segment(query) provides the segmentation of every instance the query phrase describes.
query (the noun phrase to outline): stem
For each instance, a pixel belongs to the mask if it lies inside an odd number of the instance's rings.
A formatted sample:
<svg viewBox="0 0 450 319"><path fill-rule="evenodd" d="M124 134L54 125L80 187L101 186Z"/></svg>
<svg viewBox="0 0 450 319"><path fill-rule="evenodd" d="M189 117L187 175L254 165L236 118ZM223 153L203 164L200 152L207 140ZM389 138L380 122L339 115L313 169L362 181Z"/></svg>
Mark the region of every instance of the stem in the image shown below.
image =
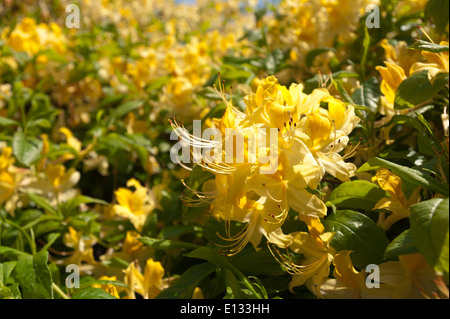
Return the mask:
<svg viewBox="0 0 450 319"><path fill-rule="evenodd" d="M36 248L35 243L28 234L22 227L11 221L7 219L5 219L5 222L18 229L25 237L30 247L31 252L34 256L36 253Z"/></svg>
<svg viewBox="0 0 450 319"><path fill-rule="evenodd" d="M53 282L52 281L52 286L53 288L62 299L70 299L61 289L60 287Z"/></svg>

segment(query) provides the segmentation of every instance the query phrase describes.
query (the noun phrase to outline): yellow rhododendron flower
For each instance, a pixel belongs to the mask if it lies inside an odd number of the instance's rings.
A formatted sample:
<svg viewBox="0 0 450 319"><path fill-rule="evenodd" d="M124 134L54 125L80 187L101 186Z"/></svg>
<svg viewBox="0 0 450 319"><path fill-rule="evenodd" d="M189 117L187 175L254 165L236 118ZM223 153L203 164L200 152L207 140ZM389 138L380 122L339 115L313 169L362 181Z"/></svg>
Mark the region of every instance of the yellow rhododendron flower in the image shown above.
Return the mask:
<svg viewBox="0 0 450 319"><path fill-rule="evenodd" d="M326 278L320 288L320 293L319 297L326 299L392 299L393 291L392 287L386 284L381 284L377 287L368 288L366 282L366 276L365 271L358 272L353 266L350 256L352 252L347 250L342 250L334 256L333 263L335 267L333 274L334 278Z"/></svg>
<svg viewBox="0 0 450 319"><path fill-rule="evenodd" d="M389 103L394 103L396 92L402 81L406 79L407 77L404 70L401 66L391 63L385 62L386 67L378 66L375 69L379 71L383 78L381 85L381 91L386 98Z"/></svg>
<svg viewBox="0 0 450 319"><path fill-rule="evenodd" d="M92 248L95 243L95 241L91 238L83 236L82 231L77 231L74 227L68 226L68 232L64 234L63 241L66 246L74 250L70 253L70 257L57 261L66 265L73 264L80 266L80 271L90 273L94 268L97 263L94 258L93 252L93 248Z"/></svg>
<svg viewBox="0 0 450 319"><path fill-rule="evenodd" d="M157 206L156 198L153 192L140 184L136 179L132 178L127 183L128 188L134 187L134 191L126 188L119 188L115 193L118 204L113 205L113 212L118 216L129 219L138 231L142 231L142 229L148 216Z"/></svg>
<svg viewBox="0 0 450 319"><path fill-rule="evenodd" d="M12 155L12 148L8 147L4 147L1 151L0 158L0 204L5 202L10 198L11 198L15 191L16 187L16 179L14 174L10 170L11 165L14 163L14 158L10 155Z"/></svg>
<svg viewBox="0 0 450 319"><path fill-rule="evenodd" d="M419 195L420 187L416 188L416 189L407 201L402 189L402 179L387 169L379 169L374 177L372 177L372 181L378 183L382 189L389 193L391 197L382 199L376 203L374 209L385 209L393 212L386 219L382 218L380 220L381 225L384 230L388 230L395 222L404 218L408 218L410 214L410 206L417 203L421 197Z"/></svg>
<svg viewBox="0 0 450 319"><path fill-rule="evenodd" d="M151 258L147 260L143 275L140 271L136 266L134 262L131 262L127 269L124 271L125 275L124 282L130 289L126 291L129 298L136 299L135 293L139 294L145 299L152 299L156 297L160 292L166 288L164 281L163 283L164 269L160 262L152 260Z"/></svg>
<svg viewBox="0 0 450 319"><path fill-rule="evenodd" d="M428 77L432 85L437 77L440 73L447 74L449 73L449 52L447 51L437 53L425 51L421 51L423 56L427 62L426 63L418 62L413 65L411 69L411 74L419 73L425 70L429 71L428 72ZM449 43L445 41L441 41L440 45L449 47Z"/></svg>
<svg viewBox="0 0 450 319"><path fill-rule="evenodd" d="M196 164L215 175L215 183L209 183L205 191L192 190L199 200L188 199L186 204L191 205L211 204L213 215L225 221L237 221L246 223L245 230L234 237L231 233L228 239L235 242L237 246L224 251L230 254L238 252L250 241L256 248L262 234L271 242L286 247L293 240L282 233L281 228L291 208L298 212L301 220L307 217L321 218L326 215L327 208L320 198L310 192L308 188L315 189L326 172L344 181L348 181L356 170L355 164L343 162L355 154L356 147L350 147L342 157L339 153L346 147L350 133L359 121L352 106L348 106L331 96L327 89L316 89L310 95L303 93L303 85L294 84L287 88L279 84L274 76L255 80L256 91L244 97L247 107L243 113L236 108L225 97L223 84L219 83L218 93L222 98L226 106L225 114L219 119L214 119L214 126L222 135L222 141L200 139L185 132L177 122L171 121L174 130L180 138L193 147L201 147L209 147L214 148L213 160L207 160L206 155ZM242 138L244 144L240 145L233 140L233 156L227 155L227 149L217 149L215 145L227 143L226 136L231 129L236 138ZM270 147L260 147L257 154L251 153L250 142L258 137L269 142ZM278 163L263 162L261 157L273 151ZM271 132L261 136L259 132L262 128ZM328 109L321 107L322 102L328 104ZM274 139L277 143L277 147L273 148ZM242 161L238 161L239 155Z"/></svg>
<svg viewBox="0 0 450 319"><path fill-rule="evenodd" d="M120 298L118 290L116 286L110 283L102 284L101 284L95 283L97 284L93 284L92 287L97 288L99 288L105 291L113 296L117 298ZM115 276L110 276L112 277L107 276L103 276L98 279L100 280L113 281L117 281L117 277Z"/></svg>
<svg viewBox="0 0 450 319"><path fill-rule="evenodd" d="M438 275L419 253L405 255L399 256L399 261L391 261L383 263L379 265L380 281L392 286L393 292L392 299L419 299L442 298L448 299L449 295L448 287L444 283L442 277Z"/></svg>
<svg viewBox="0 0 450 319"><path fill-rule="evenodd" d="M312 291L317 295L320 295L320 288L325 278L329 276L330 270L330 266L336 253L334 249L329 245L334 234L335 233L325 232L323 226L318 218L311 218L307 220L309 232L295 232L290 234L293 238L293 242L289 247L294 253L301 254L306 258L299 264L295 263L290 256L283 256L276 248L274 256L286 269L292 275L292 279L289 285L289 290L293 293L293 288L299 286L306 284L311 287Z"/></svg>

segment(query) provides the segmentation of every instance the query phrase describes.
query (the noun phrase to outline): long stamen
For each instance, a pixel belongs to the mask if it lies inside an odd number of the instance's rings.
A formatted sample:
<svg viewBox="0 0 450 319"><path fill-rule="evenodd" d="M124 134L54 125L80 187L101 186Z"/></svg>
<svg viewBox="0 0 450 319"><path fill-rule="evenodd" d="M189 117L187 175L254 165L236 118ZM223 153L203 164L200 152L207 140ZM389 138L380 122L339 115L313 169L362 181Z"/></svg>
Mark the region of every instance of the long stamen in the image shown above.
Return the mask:
<svg viewBox="0 0 450 319"><path fill-rule="evenodd" d="M238 253L244 249L251 237L258 219L259 218L257 212L253 212L249 222L235 235L231 236L230 224L229 221L226 225L226 233L228 237L221 236L217 231L216 235L221 239L231 243L228 245L224 245L215 243L215 245L221 247L226 248L220 252L228 256L232 256Z"/></svg>
<svg viewBox="0 0 450 319"><path fill-rule="evenodd" d="M417 28L425 35L430 42L434 44L434 41L432 39L420 24Z"/></svg>
<svg viewBox="0 0 450 319"><path fill-rule="evenodd" d="M275 199L269 192L267 188L265 183L263 183L262 186L263 186L268 197L272 200L278 203L280 203L283 201L281 200Z"/></svg>

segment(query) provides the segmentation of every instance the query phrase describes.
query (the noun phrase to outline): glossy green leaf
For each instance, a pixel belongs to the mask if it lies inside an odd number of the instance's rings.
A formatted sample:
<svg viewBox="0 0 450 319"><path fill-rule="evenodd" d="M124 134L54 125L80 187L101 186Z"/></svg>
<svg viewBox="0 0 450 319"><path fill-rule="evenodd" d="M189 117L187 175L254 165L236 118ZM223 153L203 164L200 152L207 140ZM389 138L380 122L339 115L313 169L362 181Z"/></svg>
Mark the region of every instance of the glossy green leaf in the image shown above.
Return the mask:
<svg viewBox="0 0 450 319"><path fill-rule="evenodd" d="M190 267L183 275L176 279L176 281L168 288L162 291L155 299L188 299L192 298L192 295L196 286L205 278L216 270L216 266L214 264L207 262Z"/></svg>
<svg viewBox="0 0 450 319"><path fill-rule="evenodd" d="M142 237L138 239L146 245L157 249L163 249L161 250L170 249L174 249L178 248L187 249L195 249L199 247L198 245L191 243L179 241L168 240L160 239L146 237Z"/></svg>
<svg viewBox="0 0 450 319"><path fill-rule="evenodd" d="M408 47L409 49L425 51L436 53L445 52L449 52L449 46L441 45L422 40L418 40L413 44Z"/></svg>
<svg viewBox="0 0 450 319"><path fill-rule="evenodd" d="M331 242L331 244L337 251L346 250L354 251L351 256L354 266L361 269L364 268L369 264L378 264L382 262L384 253L389 241L381 228L376 225L369 217L357 212L349 210L342 210L328 216L323 223L326 231L335 233Z"/></svg>
<svg viewBox="0 0 450 319"><path fill-rule="evenodd" d="M385 251L384 258L389 259L401 255L413 254L419 252L415 244L414 245L414 240L411 233L409 229L407 229L393 240L387 247Z"/></svg>
<svg viewBox="0 0 450 319"><path fill-rule="evenodd" d="M364 83L352 93L351 97L355 104L367 107L374 113L376 113L378 109L378 104L380 100L380 94L379 84L377 78L371 77Z"/></svg>
<svg viewBox="0 0 450 319"><path fill-rule="evenodd" d="M428 263L436 270L448 277L449 267L449 198L435 198L411 206L410 221L411 225L410 230L415 245Z"/></svg>
<svg viewBox="0 0 450 319"><path fill-rule="evenodd" d="M334 205L339 208L358 209L371 210L380 199L387 197L387 193L377 185L377 184L362 180L355 180L347 183L343 183L333 190L328 200L330 202Z"/></svg>
<svg viewBox="0 0 450 319"><path fill-rule="evenodd" d="M372 158L364 164L358 169L358 172L362 172L375 170L382 167L389 169L406 181L414 185L423 187L423 188L448 196L449 192L449 188L448 184L444 184L437 181L437 180L423 172L415 169L399 165L395 163L379 158Z"/></svg>
<svg viewBox="0 0 450 319"><path fill-rule="evenodd" d="M442 89L448 84L448 74L441 73L436 76L433 85L428 78L428 71L425 70L418 73L411 75L400 84L396 92L394 107L397 109L411 108L423 103L432 98Z"/></svg>

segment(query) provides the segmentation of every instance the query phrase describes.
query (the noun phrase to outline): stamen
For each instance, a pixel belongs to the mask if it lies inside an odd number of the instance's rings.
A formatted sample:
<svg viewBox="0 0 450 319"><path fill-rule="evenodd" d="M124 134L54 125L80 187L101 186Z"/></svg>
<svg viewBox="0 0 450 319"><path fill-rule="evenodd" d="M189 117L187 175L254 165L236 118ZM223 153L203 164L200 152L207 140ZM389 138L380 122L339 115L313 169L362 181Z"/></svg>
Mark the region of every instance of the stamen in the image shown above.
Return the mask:
<svg viewBox="0 0 450 319"><path fill-rule="evenodd" d="M427 38L430 42L434 44L434 41L432 39L424 29L421 25L418 25L417 27Z"/></svg>
<svg viewBox="0 0 450 319"><path fill-rule="evenodd" d="M255 229L256 223L259 217L257 212L253 212L249 222L235 235L232 238L230 235L230 225L229 220L226 226L226 232L228 237L222 237L217 231L216 235L223 240L230 242L232 242L228 245L221 245L216 243L216 246L222 247L227 249L220 251L227 256L232 256L238 253L243 250L249 241Z"/></svg>

